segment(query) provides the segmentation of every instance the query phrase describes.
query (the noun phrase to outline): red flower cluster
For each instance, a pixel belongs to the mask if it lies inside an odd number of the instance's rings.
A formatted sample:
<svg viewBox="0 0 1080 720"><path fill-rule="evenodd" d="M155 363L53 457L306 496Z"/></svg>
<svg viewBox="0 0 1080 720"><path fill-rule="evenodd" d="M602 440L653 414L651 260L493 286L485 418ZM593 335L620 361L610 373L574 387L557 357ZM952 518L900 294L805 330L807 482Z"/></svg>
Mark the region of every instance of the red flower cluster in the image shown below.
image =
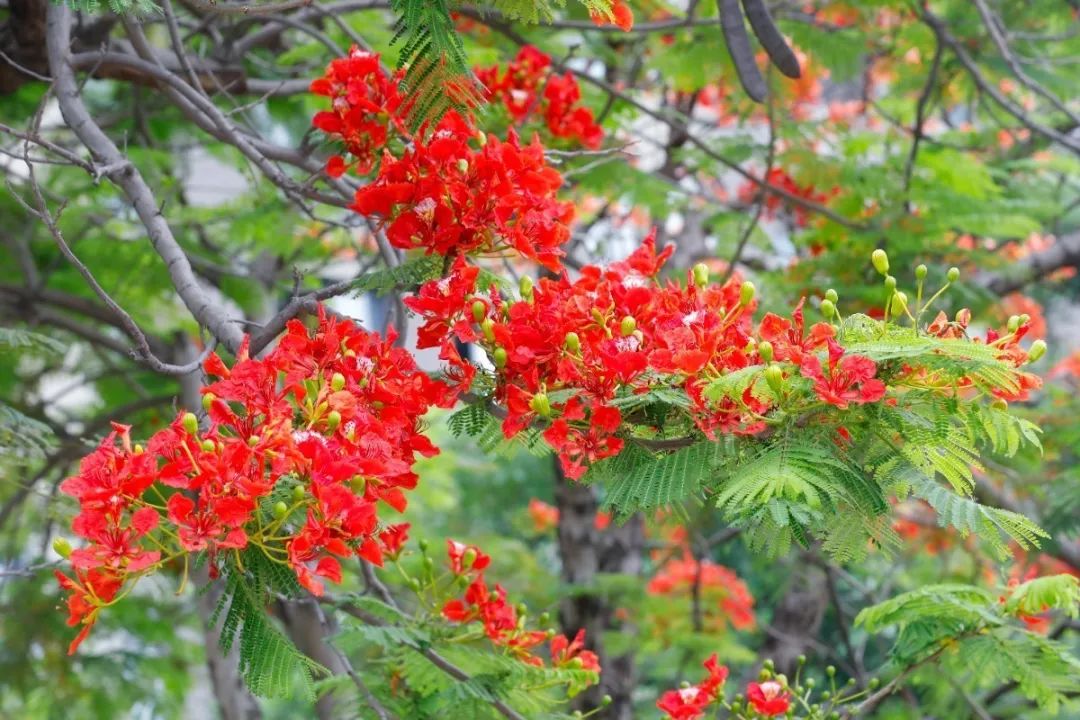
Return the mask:
<svg viewBox="0 0 1080 720"><path fill-rule="evenodd" d="M242 348L231 370L214 354L204 364L207 374L221 378L203 390L209 426L200 433L195 415L183 414L149 440L146 449L132 445L128 427L119 426L81 463L78 474L64 481L60 489L81 503L72 529L89 544L69 553L76 577L60 576L62 588L71 591L69 623L85 625L71 650L85 637L100 608L115 601L122 585L185 553L208 552L212 575L217 573L221 555L255 546L276 562L291 566L301 584L317 595L324 589L320 578L341 581L340 558L356 555L380 565L384 554L397 555L408 526L380 527L376 503L381 500L401 512L406 506L405 491L415 487L414 452L432 456L437 450L420 431L420 419L432 405L451 406L457 398L451 388L419 371L410 353L348 322L321 315L314 334L294 319L276 348L263 359L251 359Z"/></svg>
<svg viewBox="0 0 1080 720"><path fill-rule="evenodd" d="M755 626L754 599L744 582L730 569L707 560L697 561L687 552L682 559L670 559L651 580L646 589L649 594L670 596L674 595L690 597L696 586L702 602L703 619L712 629L721 630L728 624L739 630L751 629Z"/></svg>
<svg viewBox="0 0 1080 720"><path fill-rule="evenodd" d="M387 237L394 246L405 249L422 248L425 252L448 256L467 253L491 255L513 250L554 270L561 269L562 246L570 237L569 224L574 214L573 204L556 199L562 176L547 164L538 139L523 147L512 130L506 142L484 135L455 113L450 113L436 126L427 139L415 138L411 147L398 158L385 155L376 181L358 190L352 208L363 215L380 215L387 224Z"/></svg>
<svg viewBox="0 0 1080 720"><path fill-rule="evenodd" d="M719 665L717 656L714 652L703 664L709 675L700 683L675 690L666 691L657 702L657 707L673 720L696 720L704 716L709 705L720 697L720 691L728 676L728 667Z"/></svg>
<svg viewBox="0 0 1080 720"><path fill-rule="evenodd" d="M354 46L347 57L333 60L329 65L324 76L313 81L310 87L312 93L330 98L332 102L332 110L319 112L313 118L312 125L343 144L353 160L347 162L341 155L333 155L328 160L325 171L332 177L339 177L352 167L360 174L367 174L387 143L391 129L406 136L406 129L401 119L404 115L403 99L397 89L401 74L390 77L381 68L379 55L362 50Z"/></svg>
<svg viewBox="0 0 1080 720"><path fill-rule="evenodd" d="M763 179L770 185L783 189L796 196L822 205L840 192L836 186L827 192L820 192L812 185L799 185L783 168L772 168ZM780 209L788 205L785 199L777 195L769 193L762 198L765 207L764 216L774 218ZM748 180L739 188L738 195L740 202L747 204L752 203L759 192L758 184ZM810 215L808 210L799 206L792 206L796 224L800 227L805 227L808 223Z"/></svg>
<svg viewBox="0 0 1080 720"><path fill-rule="evenodd" d="M775 341L776 358L789 362L811 380L821 399L845 407L850 403L880 399L885 385L873 378L877 366L868 358L836 355L826 374L813 353L830 340L834 330L827 324L815 325L804 338L801 304L790 321L768 314L755 332L751 319L754 308L753 289L734 277L722 286L699 281L692 272L688 284L661 283L656 276L674 248L657 253L652 235L627 259L604 268L586 266L575 281L563 276L525 285L521 301L507 301L494 289L484 297L476 294L477 271L458 257L446 278L426 283L408 304L423 317L420 347L442 346L444 359L456 356L452 341L478 342L493 360L500 378L495 397L508 411L502 427L509 438L536 422L546 423L545 439L558 452L567 476L578 479L590 464L618 453L624 445L618 433L623 419L616 403L621 398L660 387L682 390L690 399L689 417L711 438L717 432L751 434L761 430L774 401L751 386L739 397L710 400L705 392L710 383L723 375L766 362L753 344L754 336ZM566 401L551 402L549 393L569 391Z"/></svg>
<svg viewBox="0 0 1080 720"><path fill-rule="evenodd" d="M605 13L596 11L590 11L590 17L593 23L598 26L603 26L608 24L612 24L620 28L625 32L629 32L633 27L634 19L632 11L624 0L613 0L609 11Z"/></svg>
<svg viewBox="0 0 1080 720"><path fill-rule="evenodd" d="M575 76L568 72L560 76L552 72L550 57L535 47L529 45L522 47L515 59L508 64L503 73L498 65L475 69L476 76L487 90L487 100L500 102L507 110L513 123L520 125L534 117L541 117L552 137L572 140L588 148L599 148L603 139L603 130L595 121L591 109L580 105L581 92Z"/></svg>
<svg viewBox="0 0 1080 720"><path fill-rule="evenodd" d="M448 540L448 556L450 568L454 575L472 578L462 598L451 599L444 604L442 614L447 620L457 623L479 622L483 624L485 634L493 644L504 648L520 660L532 665L541 666L544 661L532 654L533 649L549 639L548 632L527 629L525 619L508 601L505 589L497 583L492 591L485 582L483 574L491 559L475 547ZM572 641L560 635L551 638L550 651L553 667L572 667L599 674L600 668L598 657L584 646L585 632L581 629Z"/></svg>

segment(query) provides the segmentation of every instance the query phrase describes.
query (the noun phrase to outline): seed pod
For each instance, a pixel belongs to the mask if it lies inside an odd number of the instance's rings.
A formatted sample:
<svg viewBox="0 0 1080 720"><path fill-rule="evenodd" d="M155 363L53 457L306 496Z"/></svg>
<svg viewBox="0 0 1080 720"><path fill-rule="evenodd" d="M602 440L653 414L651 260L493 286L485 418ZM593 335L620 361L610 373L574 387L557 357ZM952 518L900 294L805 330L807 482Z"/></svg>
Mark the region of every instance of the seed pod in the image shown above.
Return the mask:
<svg viewBox="0 0 1080 720"><path fill-rule="evenodd" d="M836 308L834 302L826 298L821 303L821 310L823 315L827 318L832 318L836 313Z"/></svg>
<svg viewBox="0 0 1080 720"><path fill-rule="evenodd" d="M182 417L182 425L184 430L191 435L197 435L199 428L198 418L192 412L187 412Z"/></svg>
<svg viewBox="0 0 1080 720"><path fill-rule="evenodd" d="M329 413L327 417L327 433L334 433L342 420L340 412L334 410Z"/></svg>
<svg viewBox="0 0 1080 720"><path fill-rule="evenodd" d="M889 270L889 261L888 256L885 250L879 248L873 251L871 258L874 268L883 276L887 274Z"/></svg>
<svg viewBox="0 0 1080 720"><path fill-rule="evenodd" d="M692 271L693 281L698 287L703 288L708 285L710 276L710 271L708 267L705 263L699 263L694 265Z"/></svg>
<svg viewBox="0 0 1080 720"><path fill-rule="evenodd" d="M768 363L772 362L774 355L774 348L771 342L767 341L763 341L757 344L757 351L763 362Z"/></svg>
<svg viewBox="0 0 1080 720"><path fill-rule="evenodd" d="M767 86L756 63L754 55L744 23L738 0L717 0L722 31L739 80L746 93L755 101L759 103L763 102L767 94Z"/></svg>
<svg viewBox="0 0 1080 720"><path fill-rule="evenodd" d="M284 501L278 501L273 508L273 514L274 518L279 520L285 517L288 511L288 507Z"/></svg>
<svg viewBox="0 0 1080 720"><path fill-rule="evenodd" d="M53 540L52 546L55 552L63 558L66 559L70 557L73 549L71 544L65 537L58 537Z"/></svg>
<svg viewBox="0 0 1080 720"><path fill-rule="evenodd" d="M777 28L763 0L741 0L752 30L772 62L781 73L791 79L800 79L801 71L796 55Z"/></svg>
<svg viewBox="0 0 1080 720"><path fill-rule="evenodd" d="M1033 342L1028 352L1028 362L1036 362L1044 356L1047 350L1047 345L1044 340L1038 339Z"/></svg>
<svg viewBox="0 0 1080 720"><path fill-rule="evenodd" d="M471 310L475 322L480 323L484 321L487 311L487 307L484 301L477 299L472 303Z"/></svg>
<svg viewBox="0 0 1080 720"><path fill-rule="evenodd" d="M566 334L564 342L564 345L567 350L572 353L577 353L580 348L580 339L577 333L571 331Z"/></svg>
<svg viewBox="0 0 1080 720"><path fill-rule="evenodd" d="M740 289L740 305L745 306L749 305L753 301L756 291L756 289L753 283L749 281L742 282Z"/></svg>
<svg viewBox="0 0 1080 720"><path fill-rule="evenodd" d="M622 318L620 325L620 331L623 337L633 334L637 327L635 318L629 315Z"/></svg>
<svg viewBox="0 0 1080 720"><path fill-rule="evenodd" d="M508 359L506 349L499 347L493 351L493 361L496 367L501 369L506 366Z"/></svg>
<svg viewBox="0 0 1080 720"><path fill-rule="evenodd" d="M960 275L960 270L955 267L951 267L947 273L947 278L949 282L955 282L959 279Z"/></svg>
<svg viewBox="0 0 1080 720"><path fill-rule="evenodd" d="M205 411L209 412L210 409L216 399L216 395L211 392L206 392L202 397L202 405Z"/></svg>
<svg viewBox="0 0 1080 720"><path fill-rule="evenodd" d="M334 373L331 379L331 388L334 392L338 392L344 389L346 380L342 373Z"/></svg>
<svg viewBox="0 0 1080 720"><path fill-rule="evenodd" d="M530 400L530 408L538 415L542 417L548 417L551 411L550 404L547 394L541 392L534 395Z"/></svg>

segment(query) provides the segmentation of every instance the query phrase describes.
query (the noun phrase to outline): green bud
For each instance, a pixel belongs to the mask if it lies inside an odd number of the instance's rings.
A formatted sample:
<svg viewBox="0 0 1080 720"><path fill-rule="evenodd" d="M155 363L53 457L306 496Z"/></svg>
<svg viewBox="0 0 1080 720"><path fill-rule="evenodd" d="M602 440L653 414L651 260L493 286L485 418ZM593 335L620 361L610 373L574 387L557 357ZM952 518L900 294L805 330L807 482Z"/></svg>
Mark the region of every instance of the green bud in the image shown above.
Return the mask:
<svg viewBox="0 0 1080 720"><path fill-rule="evenodd" d="M928 273L928 267L924 264L919 264L915 269L915 275L917 279L921 280L925 279Z"/></svg>
<svg viewBox="0 0 1080 720"><path fill-rule="evenodd" d="M1030 322L1031 318L1028 314L1024 313L1019 316L1019 324L1021 327L1026 325Z"/></svg>
<svg viewBox="0 0 1080 720"><path fill-rule="evenodd" d="M801 654L797 657L797 661L799 665L805 665L807 661L807 657L806 656Z"/></svg>
<svg viewBox="0 0 1080 720"><path fill-rule="evenodd" d="M812 689L816 686L816 682L813 678L809 678L804 681L804 686L808 689Z"/></svg>
<svg viewBox="0 0 1080 720"><path fill-rule="evenodd" d="M145 450L144 446L140 444L135 444L133 450L134 454L138 455L143 453Z"/></svg>
<svg viewBox="0 0 1080 720"><path fill-rule="evenodd" d="M71 544L65 537L58 537L53 540L52 546L55 552L63 558L66 559L70 557L73 549Z"/></svg>
<svg viewBox="0 0 1080 720"><path fill-rule="evenodd" d="M508 359L506 349L499 347L493 351L493 361L496 367L501 369L506 366Z"/></svg>
<svg viewBox="0 0 1080 720"><path fill-rule="evenodd" d="M781 673L777 675L776 679L782 686L787 687L788 685L788 679L786 675Z"/></svg>
<svg viewBox="0 0 1080 720"><path fill-rule="evenodd" d="M293 487L292 494L292 498L294 502L301 502L305 498L306 494L306 488L302 485L297 485Z"/></svg>
<svg viewBox="0 0 1080 720"><path fill-rule="evenodd" d="M838 292L834 289L828 289L825 294L825 298L835 304L838 302Z"/></svg>
<svg viewBox="0 0 1080 720"><path fill-rule="evenodd" d="M892 301L892 314L897 317L903 314L905 309L907 306L907 297L905 293L899 291L894 293Z"/></svg>
<svg viewBox="0 0 1080 720"><path fill-rule="evenodd" d="M886 276L885 279L884 284L887 290L895 290L897 283L896 278L892 276Z"/></svg>
<svg viewBox="0 0 1080 720"><path fill-rule="evenodd" d="M771 659L765 659L763 662L763 667L768 670L771 671L775 669L774 661Z"/></svg>
<svg viewBox="0 0 1080 720"><path fill-rule="evenodd" d="M868 689L873 690L880 686L880 679L876 677L871 677L868 682Z"/></svg>
<svg viewBox="0 0 1080 720"><path fill-rule="evenodd" d="M469 546L464 552L462 556L462 567L467 570L471 568L475 562L477 557L477 553L475 549Z"/></svg>
<svg viewBox="0 0 1080 720"><path fill-rule="evenodd" d="M519 281L519 290L522 297L525 298L531 296L534 284L531 276L523 275Z"/></svg>
<svg viewBox="0 0 1080 720"><path fill-rule="evenodd" d="M361 496L365 494L367 482L365 477L361 475L357 475L350 479L349 484L350 488L354 494Z"/></svg>
<svg viewBox="0 0 1080 720"><path fill-rule="evenodd" d="M828 720L841 720L841 714L837 711L834 710L827 716Z"/></svg>
<svg viewBox="0 0 1080 720"><path fill-rule="evenodd" d="M756 289L753 283L749 281L742 282L740 289L740 305L745 306L749 305L753 301L756 291Z"/></svg>
<svg viewBox="0 0 1080 720"><path fill-rule="evenodd" d="M542 417L547 417L550 415L551 411L549 400L547 395L541 392L534 395L533 396L530 401L530 408L538 415Z"/></svg>
<svg viewBox="0 0 1080 720"><path fill-rule="evenodd" d="M550 614L547 612L545 612L540 614L537 620L539 625L546 625L550 620Z"/></svg>
<svg viewBox="0 0 1080 720"><path fill-rule="evenodd" d="M832 695L830 691L823 691L820 695L821 700L824 701L828 701L831 699Z"/></svg>
<svg viewBox="0 0 1080 720"><path fill-rule="evenodd" d="M600 705L602 707L606 707L612 704L613 700L612 696L608 695L604 695L601 700Z"/></svg>
<svg viewBox="0 0 1080 720"><path fill-rule="evenodd" d="M334 433L342 420L340 412L334 410L329 413L327 417L327 433Z"/></svg>
<svg viewBox="0 0 1080 720"><path fill-rule="evenodd" d="M456 166L459 172L464 174L464 173L468 172L469 166L468 161L461 157L457 162Z"/></svg>
<svg viewBox="0 0 1080 720"><path fill-rule="evenodd" d="M415 577L410 579L409 584L414 592L418 592L421 588L421 584L419 580Z"/></svg>
<svg viewBox="0 0 1080 720"><path fill-rule="evenodd" d="M429 544L427 540L422 538L418 542L418 546L421 552L424 553L428 550Z"/></svg>
<svg viewBox="0 0 1080 720"><path fill-rule="evenodd" d="M760 680L768 680L772 678L772 673L768 669L764 668L760 671L758 676Z"/></svg>
<svg viewBox="0 0 1080 720"><path fill-rule="evenodd" d="M487 306L484 301L477 299L472 303L471 310L475 322L480 323L484 321L487 311Z"/></svg>
<svg viewBox="0 0 1080 720"><path fill-rule="evenodd" d="M694 284L701 288L703 288L708 285L710 277L710 271L708 267L705 263L699 263L693 266L692 275Z"/></svg>
<svg viewBox="0 0 1080 720"><path fill-rule="evenodd" d="M251 447L256 446L259 442L260 438L256 435L251 435L247 440L247 444Z"/></svg>
<svg viewBox="0 0 1080 720"><path fill-rule="evenodd" d="M279 520L285 517L288 512L288 507L284 501L278 501L273 508L273 514L274 518Z"/></svg>
<svg viewBox="0 0 1080 720"><path fill-rule="evenodd" d="M628 316L623 317L620 323L620 331L623 337L628 336L633 334L637 328L636 321L633 317L628 315Z"/></svg>
<svg viewBox="0 0 1080 720"><path fill-rule="evenodd" d="M742 703L739 701L733 701L730 706L731 712L737 715L741 712L742 708Z"/></svg>
<svg viewBox="0 0 1080 720"><path fill-rule="evenodd" d="M781 393L783 385L783 373L780 367L775 364L770 364L765 370L765 379L770 388L776 393Z"/></svg>
<svg viewBox="0 0 1080 720"><path fill-rule="evenodd" d="M883 275L887 275L889 268L889 261L888 256L885 250L879 248L873 251L871 258L872 264L876 271Z"/></svg>
<svg viewBox="0 0 1080 720"><path fill-rule="evenodd" d="M763 362L768 363L772 362L774 355L774 349L772 343L768 341L762 341L757 346L757 351Z"/></svg>
<svg viewBox="0 0 1080 720"><path fill-rule="evenodd" d="M495 342L495 336L493 331L494 323L492 319L488 318L481 321L481 329L485 338L489 342Z"/></svg>
<svg viewBox="0 0 1080 720"><path fill-rule="evenodd" d="M577 353L580 348L580 339L577 333L571 331L566 334L564 342L564 345L567 350L572 353Z"/></svg>
<svg viewBox="0 0 1080 720"><path fill-rule="evenodd" d="M199 424L196 415L190 412L186 412L182 417L182 426L187 433L191 435L197 435L199 428Z"/></svg>
<svg viewBox="0 0 1080 720"><path fill-rule="evenodd" d="M857 682L855 678L849 678L849 679L846 684L849 686L853 686L857 684Z"/></svg>
<svg viewBox="0 0 1080 720"><path fill-rule="evenodd" d="M1013 315L1008 318L1007 325L1007 330L1011 333L1017 331L1020 325L1020 319L1018 315Z"/></svg>
<svg viewBox="0 0 1080 720"><path fill-rule="evenodd" d="M346 383L346 379L342 373L334 373L331 379L331 388L334 392L338 392L344 389Z"/></svg>
<svg viewBox="0 0 1080 720"><path fill-rule="evenodd" d="M951 267L947 273L947 278L950 283L955 282L959 279L960 275L960 270L955 267Z"/></svg>
<svg viewBox="0 0 1080 720"><path fill-rule="evenodd" d="M1047 350L1047 345L1044 340L1038 339L1033 342L1028 352L1028 362L1035 362L1044 356Z"/></svg>
<svg viewBox="0 0 1080 720"><path fill-rule="evenodd" d="M202 405L205 411L209 411L213 403L216 399L216 395L211 392L207 392L202 397Z"/></svg>
<svg viewBox="0 0 1080 720"><path fill-rule="evenodd" d="M825 670L827 677L834 677L836 673L836 667L832 665L828 665Z"/></svg>
<svg viewBox="0 0 1080 720"><path fill-rule="evenodd" d="M827 318L832 318L836 313L835 303L827 298L821 301L821 310L823 315Z"/></svg>
<svg viewBox="0 0 1080 720"><path fill-rule="evenodd" d="M214 442L209 439L204 439L201 444L201 447L203 451L208 453L216 451L216 446Z"/></svg>
<svg viewBox="0 0 1080 720"><path fill-rule="evenodd" d="M1004 412L1008 410L1008 402L1001 398L995 398L990 404L991 409Z"/></svg>

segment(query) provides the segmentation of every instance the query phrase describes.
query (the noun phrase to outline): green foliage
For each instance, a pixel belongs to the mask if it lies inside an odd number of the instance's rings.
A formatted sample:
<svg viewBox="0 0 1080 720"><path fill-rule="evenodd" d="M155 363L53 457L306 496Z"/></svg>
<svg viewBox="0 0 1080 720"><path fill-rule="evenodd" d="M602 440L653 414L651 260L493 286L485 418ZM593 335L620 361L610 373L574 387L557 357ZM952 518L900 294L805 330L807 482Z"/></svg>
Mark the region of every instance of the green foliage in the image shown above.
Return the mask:
<svg viewBox="0 0 1080 720"><path fill-rule="evenodd" d="M222 573L225 577L224 591L211 618L213 624L222 616L220 647L227 653L239 640L239 665L245 682L254 694L269 698L291 696L298 690L300 696L310 701L315 699L314 677L328 672L325 668L301 652L267 615L266 608L274 600L276 593L299 596L300 590L293 573L271 561L259 550L242 553L243 569L230 563L225 564Z"/></svg>
<svg viewBox="0 0 1080 720"><path fill-rule="evenodd" d="M860 611L854 622L872 633L896 627L897 635L891 653L893 663L902 668L941 658L955 676L968 676L968 682L978 686L991 686L1003 682L1016 682L1021 693L1050 712L1056 712L1066 693L1075 688L1080 680L1080 662L1061 644L1019 628L1008 616L1013 613L1058 608L1075 617L1080 599L1075 576L1055 576L1037 580L1015 588L1006 604L999 603L994 592L970 585L930 585L895 597Z"/></svg>
<svg viewBox="0 0 1080 720"><path fill-rule="evenodd" d="M160 13L160 7L152 0L106 0L107 11L119 15L127 14L138 15L150 15ZM54 2L64 2L73 10L91 13L103 12L104 10L101 0L50 0Z"/></svg>
<svg viewBox="0 0 1080 720"><path fill-rule="evenodd" d="M0 401L0 459L20 464L42 459L55 444L55 437L48 425L27 415ZM51 337L17 328L0 327L0 353L20 351L31 353L60 354L63 350L63 345Z"/></svg>
<svg viewBox="0 0 1080 720"><path fill-rule="evenodd" d="M458 437L469 437L484 453L496 453L506 456L512 455L519 449L523 448L533 454L542 457L550 454L550 449L543 440L542 433L534 428L528 428L511 439L505 438L500 421L490 413L484 401L468 404L449 417L448 426L452 434Z"/></svg>

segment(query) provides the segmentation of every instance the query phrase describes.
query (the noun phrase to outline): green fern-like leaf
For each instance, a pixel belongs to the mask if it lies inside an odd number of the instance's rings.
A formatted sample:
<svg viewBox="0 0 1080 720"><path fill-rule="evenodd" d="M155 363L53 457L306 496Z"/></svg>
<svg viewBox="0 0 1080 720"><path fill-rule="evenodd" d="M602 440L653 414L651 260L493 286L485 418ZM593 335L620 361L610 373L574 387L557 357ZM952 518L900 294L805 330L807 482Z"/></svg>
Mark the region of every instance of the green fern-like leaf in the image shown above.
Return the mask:
<svg viewBox="0 0 1080 720"><path fill-rule="evenodd" d="M1005 604L1005 610L1009 613L1037 614L1050 609L1060 610L1075 619L1080 613L1080 579L1072 575L1061 574L1033 579L1013 588Z"/></svg>

